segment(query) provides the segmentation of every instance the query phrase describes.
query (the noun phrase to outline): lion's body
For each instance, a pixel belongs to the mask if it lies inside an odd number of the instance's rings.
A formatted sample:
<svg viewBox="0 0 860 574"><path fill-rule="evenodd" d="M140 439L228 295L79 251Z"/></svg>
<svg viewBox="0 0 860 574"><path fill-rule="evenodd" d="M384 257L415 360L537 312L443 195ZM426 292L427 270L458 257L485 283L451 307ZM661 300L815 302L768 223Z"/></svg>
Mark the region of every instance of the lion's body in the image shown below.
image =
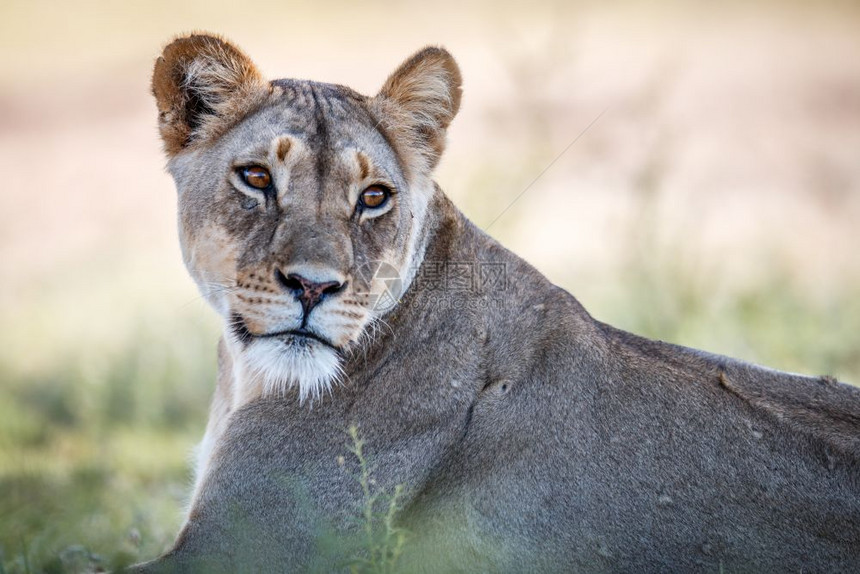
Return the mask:
<svg viewBox="0 0 860 574"><path fill-rule="evenodd" d="M631 335L593 320L577 301L468 222L437 187L428 186L420 169L404 169L406 189L424 189L423 214L410 207L420 231L389 235L396 245L420 246L419 264L400 302L384 315L384 328L341 355L344 377L320 401L301 403L296 396L248 392L247 372L239 368L249 343L236 336L230 313L221 354L221 375L196 492L187 521L172 551L141 569L148 572L331 571L363 553L349 542L362 533L366 495L356 478L360 471L345 429L356 426L372 470L372 492L389 493L403 487L394 521L408 532L398 568L407 572L675 572L860 571L860 390L829 380L796 376ZM423 141L438 156L442 147L435 135ZM174 173L181 189L189 176ZM422 65L414 58L402 74Z"/></svg>

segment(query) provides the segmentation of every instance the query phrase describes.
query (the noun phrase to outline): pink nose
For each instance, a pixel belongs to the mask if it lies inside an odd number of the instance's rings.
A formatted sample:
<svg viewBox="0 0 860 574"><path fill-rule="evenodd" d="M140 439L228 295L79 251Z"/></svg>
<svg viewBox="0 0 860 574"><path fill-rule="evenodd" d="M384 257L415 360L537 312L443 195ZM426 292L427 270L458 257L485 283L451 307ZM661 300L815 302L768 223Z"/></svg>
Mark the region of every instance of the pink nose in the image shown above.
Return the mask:
<svg viewBox="0 0 860 574"><path fill-rule="evenodd" d="M345 285L337 281L321 282L315 282L297 274L290 274L286 276L279 270L275 270L276 281L286 290L291 293L299 300L302 305L303 313L303 327L306 322L309 315L313 308L323 300L326 296L335 294L341 290Z"/></svg>

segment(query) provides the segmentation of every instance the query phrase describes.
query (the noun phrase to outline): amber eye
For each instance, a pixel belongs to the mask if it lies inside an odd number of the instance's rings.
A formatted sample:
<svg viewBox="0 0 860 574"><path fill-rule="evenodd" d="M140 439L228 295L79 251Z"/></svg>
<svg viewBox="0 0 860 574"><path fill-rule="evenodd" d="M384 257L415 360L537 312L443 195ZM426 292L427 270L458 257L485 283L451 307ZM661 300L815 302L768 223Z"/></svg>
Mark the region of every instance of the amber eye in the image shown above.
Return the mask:
<svg viewBox="0 0 860 574"><path fill-rule="evenodd" d="M259 166L250 166L240 168L238 172L244 182L251 187L262 190L268 189L271 185L271 176L268 170Z"/></svg>
<svg viewBox="0 0 860 574"><path fill-rule="evenodd" d="M390 196L391 193L389 189L381 185L372 185L364 190L361 194L360 198L360 202L363 207L370 208L378 208L384 205Z"/></svg>

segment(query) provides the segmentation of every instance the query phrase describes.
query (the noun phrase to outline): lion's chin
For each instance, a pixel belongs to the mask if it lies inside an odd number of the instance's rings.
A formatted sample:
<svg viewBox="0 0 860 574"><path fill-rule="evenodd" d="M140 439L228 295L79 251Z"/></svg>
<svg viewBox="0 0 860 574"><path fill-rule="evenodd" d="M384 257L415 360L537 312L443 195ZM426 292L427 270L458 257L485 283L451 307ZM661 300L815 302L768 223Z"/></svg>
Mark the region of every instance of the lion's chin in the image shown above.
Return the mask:
<svg viewBox="0 0 860 574"><path fill-rule="evenodd" d="M338 382L342 376L341 359L337 351L324 343L311 338L287 335L287 336L253 340L244 351L244 361L250 373L261 382L264 396L286 396L294 387L298 389L299 402L303 403L306 399L317 400L325 393L330 393L332 386Z"/></svg>

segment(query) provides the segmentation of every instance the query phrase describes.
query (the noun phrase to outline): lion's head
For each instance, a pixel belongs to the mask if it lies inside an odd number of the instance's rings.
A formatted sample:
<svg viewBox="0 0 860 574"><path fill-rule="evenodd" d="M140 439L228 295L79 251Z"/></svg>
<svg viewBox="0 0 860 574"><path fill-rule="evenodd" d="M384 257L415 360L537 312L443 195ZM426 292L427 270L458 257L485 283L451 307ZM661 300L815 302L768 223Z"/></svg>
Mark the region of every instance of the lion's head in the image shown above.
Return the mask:
<svg viewBox="0 0 860 574"><path fill-rule="evenodd" d="M245 54L224 40L206 35L189 35L168 44L155 66L152 85L159 111L160 131L178 192L180 236L185 264L206 298L224 319L226 335L248 373L272 392L298 385L300 398L320 395L338 376L344 356L361 344L362 338L390 307L378 297L401 294L409 285L422 258L429 203L435 188L430 176L443 150L446 129L459 108L461 79L457 65L445 50L429 47L417 53L392 74L376 97L362 96L343 86L295 80L266 81ZM393 294L390 276L401 279Z"/></svg>

